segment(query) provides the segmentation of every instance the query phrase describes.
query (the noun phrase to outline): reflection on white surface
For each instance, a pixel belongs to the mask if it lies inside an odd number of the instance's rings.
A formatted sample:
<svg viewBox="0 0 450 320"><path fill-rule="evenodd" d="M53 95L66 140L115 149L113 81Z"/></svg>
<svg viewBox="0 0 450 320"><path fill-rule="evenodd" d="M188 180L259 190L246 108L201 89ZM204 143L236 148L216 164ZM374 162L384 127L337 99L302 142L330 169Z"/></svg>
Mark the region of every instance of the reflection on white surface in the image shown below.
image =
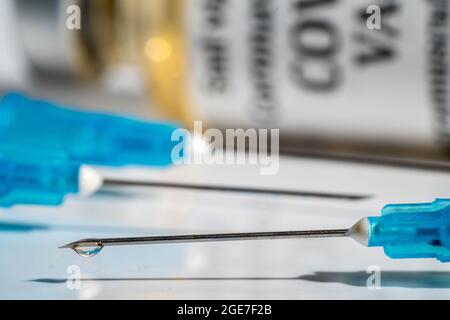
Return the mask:
<svg viewBox="0 0 450 320"><path fill-rule="evenodd" d="M353 201L275 196L237 195L216 193L134 188L117 190L106 190L89 199L70 198L62 208L17 207L11 210L2 210L0 214L0 273L1 277L0 298L83 299L111 298L166 299L203 299L250 298L254 299L343 298L450 298L450 273L447 265L431 259L417 260L389 260L379 248L366 248L349 239L269 240L258 241L135 246L125 247L107 247L94 258L81 258L70 249L57 249L61 245L83 238L94 237L136 236L170 234L246 231L265 231L348 227L361 216L376 215L384 203L433 201L436 197L449 197L450 174L443 173L299 159L281 158L279 176L260 176L258 168L250 166L187 166L164 170L129 169L116 173L103 170L104 174L154 180L264 187L330 192L360 193L372 195L369 200ZM381 290L369 290L366 286L366 270L371 264L381 267ZM67 267L79 266L82 275L80 290L68 290L66 282L68 278Z"/></svg>

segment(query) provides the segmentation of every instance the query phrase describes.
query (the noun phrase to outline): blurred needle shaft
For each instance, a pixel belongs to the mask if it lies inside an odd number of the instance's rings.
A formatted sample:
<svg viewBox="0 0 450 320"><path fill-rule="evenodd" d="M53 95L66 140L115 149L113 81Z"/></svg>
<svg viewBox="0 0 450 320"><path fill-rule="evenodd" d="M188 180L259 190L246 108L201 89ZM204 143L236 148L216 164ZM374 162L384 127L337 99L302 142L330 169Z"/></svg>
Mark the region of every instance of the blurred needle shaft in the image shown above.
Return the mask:
<svg viewBox="0 0 450 320"><path fill-rule="evenodd" d="M190 190L211 191L223 192L242 193L252 194L273 195L295 196L302 197L308 197L329 198L351 200L361 200L369 198L369 195L348 194L323 192L301 191L281 189L270 189L246 187L211 185L204 185L183 183L146 181L125 180L108 178L110 179L105 179L104 184L107 187L117 187L132 186L139 187L162 188L166 188Z"/></svg>

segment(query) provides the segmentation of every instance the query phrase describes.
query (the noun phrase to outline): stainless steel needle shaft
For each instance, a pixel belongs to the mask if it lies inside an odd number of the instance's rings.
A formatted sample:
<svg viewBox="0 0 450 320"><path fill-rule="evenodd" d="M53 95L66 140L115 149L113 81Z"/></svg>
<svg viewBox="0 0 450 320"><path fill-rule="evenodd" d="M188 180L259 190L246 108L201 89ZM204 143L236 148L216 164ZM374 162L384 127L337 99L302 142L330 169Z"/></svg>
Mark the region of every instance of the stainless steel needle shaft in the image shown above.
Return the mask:
<svg viewBox="0 0 450 320"><path fill-rule="evenodd" d="M140 237L116 238L100 238L84 239L64 245L60 248L70 248L97 247L112 246L131 245L152 244L175 243L209 242L212 241L227 241L250 240L279 239L308 238L344 237L348 236L349 229L337 229L333 230L319 230L297 231L262 232L242 233L201 234L179 235Z"/></svg>
<svg viewBox="0 0 450 320"><path fill-rule="evenodd" d="M80 255L86 257L90 257L97 254L106 246L117 246L136 245L153 244L176 243L187 243L200 242L223 241L255 240L278 239L291 239L314 238L350 237L364 245L368 246L368 218L363 218L351 227L347 229L313 230L295 231L259 232L243 233L226 233L204 234L177 235L159 236L116 238L92 238L79 240L62 246L61 248L71 248Z"/></svg>

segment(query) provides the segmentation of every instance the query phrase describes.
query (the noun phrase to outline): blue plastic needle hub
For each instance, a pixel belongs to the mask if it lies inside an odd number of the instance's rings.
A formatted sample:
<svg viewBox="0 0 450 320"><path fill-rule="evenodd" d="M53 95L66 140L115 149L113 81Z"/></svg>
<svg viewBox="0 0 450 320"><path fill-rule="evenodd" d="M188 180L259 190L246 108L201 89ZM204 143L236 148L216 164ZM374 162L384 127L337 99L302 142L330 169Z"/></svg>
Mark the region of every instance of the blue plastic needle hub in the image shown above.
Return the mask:
<svg viewBox="0 0 450 320"><path fill-rule="evenodd" d="M72 163L68 163L64 157L53 156L49 158L30 157L22 153L20 157L9 149L5 154L3 148L0 152L0 207L10 207L17 204L46 205L57 205L61 204L67 194L78 193L79 189L79 180L80 166Z"/></svg>
<svg viewBox="0 0 450 320"><path fill-rule="evenodd" d="M24 149L29 150L61 153L65 153L70 161L82 164L90 164L110 166L138 165L159 166L166 166L172 164L172 149L180 142L171 140L172 133L179 127L167 123L147 122L136 119L111 114L87 112L63 107L49 102L30 99L20 94L10 93L3 98L0 104L0 144L14 145Z"/></svg>
<svg viewBox="0 0 450 320"><path fill-rule="evenodd" d="M369 217L369 246L382 246L387 256L391 258L435 258L442 262L450 262L450 199L438 199L432 203L414 204L394 204L386 205L382 210L382 215L379 217Z"/></svg>

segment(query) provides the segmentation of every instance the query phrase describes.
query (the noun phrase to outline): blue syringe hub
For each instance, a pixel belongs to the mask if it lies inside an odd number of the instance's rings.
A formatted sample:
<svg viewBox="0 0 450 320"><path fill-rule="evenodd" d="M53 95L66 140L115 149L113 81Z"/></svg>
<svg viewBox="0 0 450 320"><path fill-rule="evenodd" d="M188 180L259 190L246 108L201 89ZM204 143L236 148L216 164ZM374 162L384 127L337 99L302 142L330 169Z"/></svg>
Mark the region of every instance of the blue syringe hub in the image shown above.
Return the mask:
<svg viewBox="0 0 450 320"><path fill-rule="evenodd" d="M378 217L371 217L367 218L368 232L368 246L374 247L379 246L383 247L386 255L393 259L406 258L435 258L442 262L450 262L450 199L438 199L431 203L407 204L394 204L386 205L382 210L382 215Z"/></svg>
<svg viewBox="0 0 450 320"><path fill-rule="evenodd" d="M10 207L17 204L36 205L58 205L62 203L66 195L79 193L83 189L83 185L88 185L83 180L82 167L73 163L68 163L66 158L53 155L50 157L37 157L21 152L17 152L12 148L8 148L7 153L3 147L0 153L0 207ZM100 187L101 181L99 179L97 185L90 183L93 193ZM83 175L92 180L88 172Z"/></svg>
<svg viewBox="0 0 450 320"><path fill-rule="evenodd" d="M0 144L14 145L21 148L39 153L43 149L47 154L53 152L66 154L69 160L81 164L89 164L105 166L141 165L148 166L166 166L173 163L172 152L174 146L183 141L172 141L172 133L180 127L172 124L155 122L149 122L127 117L104 113L87 112L72 108L68 108L49 102L31 99L23 95L15 93L10 93L3 98L0 104Z"/></svg>

